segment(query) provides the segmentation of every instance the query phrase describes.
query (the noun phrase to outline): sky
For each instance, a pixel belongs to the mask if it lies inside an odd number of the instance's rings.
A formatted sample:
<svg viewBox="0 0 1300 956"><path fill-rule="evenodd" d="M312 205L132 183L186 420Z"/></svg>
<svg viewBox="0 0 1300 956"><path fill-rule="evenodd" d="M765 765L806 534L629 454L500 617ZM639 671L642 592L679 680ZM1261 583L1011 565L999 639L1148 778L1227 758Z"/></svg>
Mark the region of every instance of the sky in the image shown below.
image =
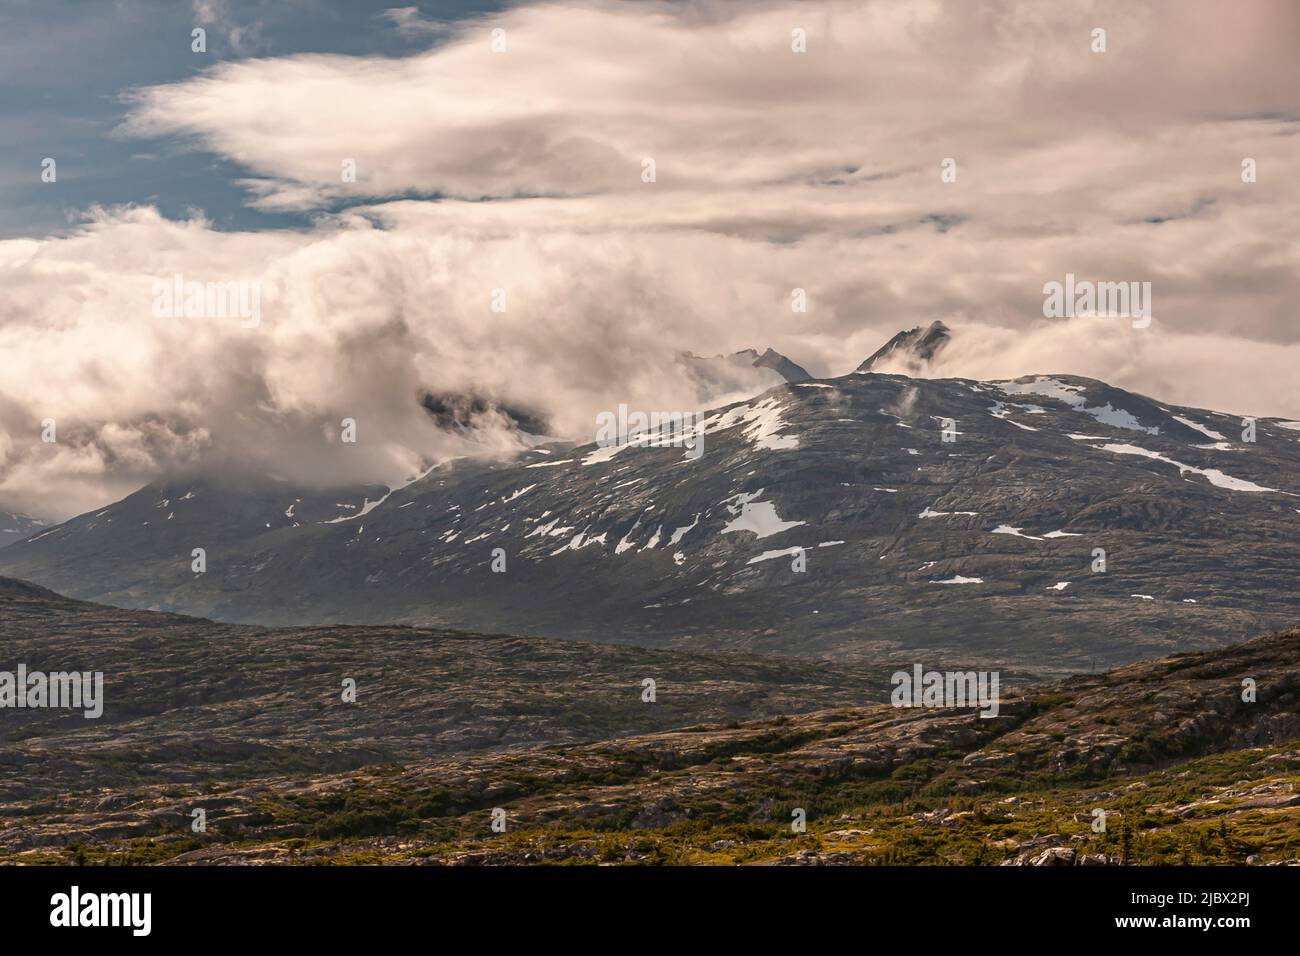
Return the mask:
<svg viewBox="0 0 1300 956"><path fill-rule="evenodd" d="M315 0L85 3L11 0L0 12L0 508L60 519L114 501L167 470L193 466L261 469L293 480L400 481L467 444L432 428L418 401L426 391L470 392L538 412L556 434L590 441L596 413L619 406L691 410L694 386L675 356L773 347L818 376L846 374L897 330L943 319L955 337L932 374L992 379L1051 372L1092 376L1171 404L1300 419L1300 6L1283 0L1112 2L913 0L870 2L388 4ZM1078 280L1151 283L1152 322L1138 329L1126 317L1045 317L1044 284ZM159 313L159 294L174 278L257 287L259 319ZM487 421L470 450L504 451L513 439ZM337 442L343 417L359 423L355 447ZM193 29L205 29L206 50L193 51ZM56 423L57 441L41 441L44 422Z"/></svg>

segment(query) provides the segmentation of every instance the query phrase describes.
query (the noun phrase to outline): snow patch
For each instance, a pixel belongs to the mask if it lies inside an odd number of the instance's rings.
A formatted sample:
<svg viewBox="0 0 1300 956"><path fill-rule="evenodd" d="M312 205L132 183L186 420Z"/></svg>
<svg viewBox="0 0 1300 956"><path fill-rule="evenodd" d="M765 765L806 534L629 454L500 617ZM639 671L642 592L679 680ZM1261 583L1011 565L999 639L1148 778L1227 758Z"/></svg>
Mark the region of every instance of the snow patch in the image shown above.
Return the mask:
<svg viewBox="0 0 1300 956"><path fill-rule="evenodd" d="M1038 429L1028 426L1019 423L1010 418L1006 403L997 400L990 410L989 414L996 418L1007 422L1021 429L1031 431L1038 431ZM1037 406L1018 406L1016 407L1035 408L1041 413L1042 409Z"/></svg>
<svg viewBox="0 0 1300 956"><path fill-rule="evenodd" d="M1091 416L1101 423L1124 429L1144 432L1153 435L1158 434L1158 428L1143 426L1134 415L1125 410L1116 408L1109 403L1103 406L1087 406L1083 387L1069 384L1048 377L1039 377L1030 382L1010 382L998 383L1003 392L1009 395L1041 395L1061 401L1075 410Z"/></svg>
<svg viewBox="0 0 1300 956"><path fill-rule="evenodd" d="M670 537L669 546L678 544L686 534L697 526L701 515L698 512L694 517L693 522L688 526L677 528Z"/></svg>
<svg viewBox="0 0 1300 956"><path fill-rule="evenodd" d="M780 550L770 550L748 560L746 564L750 565L769 560L785 556L794 556L803 552L804 548L797 546Z"/></svg>
<svg viewBox="0 0 1300 956"><path fill-rule="evenodd" d="M762 494L761 489L751 496L741 495L734 496L730 501L738 501L737 505L727 504L728 509L735 517L721 530L723 534L744 531L753 532L759 540L807 523L803 521L785 521L778 514L774 503L751 500Z"/></svg>
<svg viewBox="0 0 1300 956"><path fill-rule="evenodd" d="M339 523L356 519L361 517L372 511L388 499L393 492L389 491L380 498L372 502L368 497L364 500L362 507L355 514L347 515L343 515L326 521L321 523ZM355 506L349 505L342 505L343 507L352 508Z"/></svg>
<svg viewBox="0 0 1300 956"><path fill-rule="evenodd" d="M1041 540L1040 538L1023 534L1022 529L1005 524L999 526L991 531L992 534L1004 534L1024 538L1030 540Z"/></svg>
<svg viewBox="0 0 1300 956"><path fill-rule="evenodd" d="M741 405L728 410L705 424L706 431L720 431L744 424L741 434L756 447L767 450L786 450L799 447L798 437L777 434L788 425L780 415L782 407L776 398L768 398L753 406Z"/></svg>
<svg viewBox="0 0 1300 956"><path fill-rule="evenodd" d="M1218 432L1201 425L1187 418L1173 414L1172 418L1176 421L1194 430L1198 431L1217 442L1225 442L1229 440L1225 436Z"/></svg>
<svg viewBox="0 0 1300 956"><path fill-rule="evenodd" d="M535 484L530 484L516 491L506 498L502 499L502 504L507 504L515 500L538 486Z"/></svg>
<svg viewBox="0 0 1300 956"><path fill-rule="evenodd" d="M623 450L633 445L632 440L625 443L616 443L597 447L582 460L582 465L586 466L606 462ZM532 465L528 467L540 467L543 465Z"/></svg>
<svg viewBox="0 0 1300 956"><path fill-rule="evenodd" d="M1274 492L1278 491L1246 480L1234 478L1217 469L1203 469L1181 463L1150 450L1129 444L1112 444L1101 445L1101 450L1109 451L1116 454L1137 455L1173 465L1179 469L1180 474L1191 473L1203 476L1214 486L1234 491L1253 492Z"/></svg>
<svg viewBox="0 0 1300 956"><path fill-rule="evenodd" d="M936 511L927 506L922 512L918 514L918 518L925 519L949 516L979 516L976 512L965 511L949 512Z"/></svg>
<svg viewBox="0 0 1300 956"><path fill-rule="evenodd" d="M638 518L630 530L620 539L615 548L615 555L621 554L636 546L630 540L631 535L640 527L640 521Z"/></svg>

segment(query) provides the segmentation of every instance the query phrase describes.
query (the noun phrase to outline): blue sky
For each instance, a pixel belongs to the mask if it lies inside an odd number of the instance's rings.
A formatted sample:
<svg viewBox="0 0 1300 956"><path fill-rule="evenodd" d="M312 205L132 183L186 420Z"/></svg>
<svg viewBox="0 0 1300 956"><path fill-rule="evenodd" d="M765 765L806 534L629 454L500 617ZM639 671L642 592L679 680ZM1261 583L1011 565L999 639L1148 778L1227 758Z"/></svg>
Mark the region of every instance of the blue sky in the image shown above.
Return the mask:
<svg viewBox="0 0 1300 956"><path fill-rule="evenodd" d="M205 19L199 4L161 0L6 0L0 7L0 180L0 238L44 236L68 231L70 220L92 204L150 203L171 219L185 217L191 208L201 208L218 229L254 229L304 224L304 216L262 212L245 205L243 192L231 183L241 172L232 162L194 149L174 138L148 139L126 136L118 130L130 105L123 99L134 88L180 82L219 62L308 52L404 57L437 43L431 21L452 22L506 6L480 0L414 3L373 0L229 0L208 3L207 53L191 52L191 31ZM425 28L402 30L386 10L414 7ZM57 160L58 190L40 181L40 163L47 156Z"/></svg>

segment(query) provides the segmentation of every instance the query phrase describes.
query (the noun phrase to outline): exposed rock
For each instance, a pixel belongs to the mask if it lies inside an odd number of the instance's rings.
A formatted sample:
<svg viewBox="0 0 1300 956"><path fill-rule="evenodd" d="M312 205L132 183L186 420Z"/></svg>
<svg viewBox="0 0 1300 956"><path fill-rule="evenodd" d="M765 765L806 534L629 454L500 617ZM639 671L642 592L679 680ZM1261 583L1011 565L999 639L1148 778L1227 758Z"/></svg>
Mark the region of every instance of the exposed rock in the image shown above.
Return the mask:
<svg viewBox="0 0 1300 956"><path fill-rule="evenodd" d="M1074 864L1075 852L1072 848L1054 847L1045 850L1030 861L1030 865L1037 866L1069 866Z"/></svg>

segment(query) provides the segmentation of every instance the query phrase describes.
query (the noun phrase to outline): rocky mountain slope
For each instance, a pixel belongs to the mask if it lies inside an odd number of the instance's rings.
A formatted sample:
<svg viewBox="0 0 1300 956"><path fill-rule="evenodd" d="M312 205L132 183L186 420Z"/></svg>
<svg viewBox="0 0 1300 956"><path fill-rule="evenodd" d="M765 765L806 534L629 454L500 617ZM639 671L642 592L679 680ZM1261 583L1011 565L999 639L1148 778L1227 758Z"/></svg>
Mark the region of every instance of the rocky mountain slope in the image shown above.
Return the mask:
<svg viewBox="0 0 1300 956"><path fill-rule="evenodd" d="M0 571L88 599L262 624L401 623L689 648L819 656L873 662L901 654L942 664L1063 673L1215 645L1291 624L1300 613L1300 424L1260 418L1251 442L1238 416L1165 404L1088 379L1052 375L993 382L857 374L784 386L710 414L700 457L670 446L539 446L508 462L452 460L402 489L352 504L327 498L310 516L282 501L242 500L239 523L211 508L207 482L164 482L0 551ZM190 570L194 547L207 548L207 573Z"/></svg>
<svg viewBox="0 0 1300 956"><path fill-rule="evenodd" d="M1005 697L998 717L985 719L968 709L844 708L723 726L701 726L601 743L425 760L332 775L287 774L246 782L145 784L89 793L82 788L53 800L6 799L0 825L0 857L16 862L351 863L962 863L1300 863L1300 631L1293 629L1223 650L1146 662ZM206 810L209 828L197 836L188 826L195 808ZM492 831L493 811L504 813L505 833ZM806 819L806 833L791 827L800 810Z"/></svg>
<svg viewBox="0 0 1300 956"><path fill-rule="evenodd" d="M0 671L12 673L20 662L30 670L103 672L103 716L87 720L80 710L4 708L0 717L0 801L39 801L71 793L90 793L156 783L188 784L290 773L337 771L393 761L609 738L712 721L728 721L885 699L889 686L884 674L828 664L397 627L337 627L272 630L159 613L123 610L76 601L24 583L0 578ZM343 680L356 681L356 703L343 702ZM643 702L644 680L655 681L655 702Z"/></svg>
<svg viewBox="0 0 1300 956"><path fill-rule="evenodd" d="M23 548L67 564L67 572L53 571L52 577L63 579L69 573L78 574L88 548L98 552L93 562L105 568L114 567L124 590L148 591L150 569L157 565L156 555L163 553L183 558L187 570L193 566L193 548L209 551L237 549L267 533L326 523L366 512L389 491L383 485L359 485L321 490L295 485L270 475L225 476L211 479L190 475L156 482L105 508L86 513L54 527L42 528L22 542ZM60 540L52 549L47 534Z"/></svg>

